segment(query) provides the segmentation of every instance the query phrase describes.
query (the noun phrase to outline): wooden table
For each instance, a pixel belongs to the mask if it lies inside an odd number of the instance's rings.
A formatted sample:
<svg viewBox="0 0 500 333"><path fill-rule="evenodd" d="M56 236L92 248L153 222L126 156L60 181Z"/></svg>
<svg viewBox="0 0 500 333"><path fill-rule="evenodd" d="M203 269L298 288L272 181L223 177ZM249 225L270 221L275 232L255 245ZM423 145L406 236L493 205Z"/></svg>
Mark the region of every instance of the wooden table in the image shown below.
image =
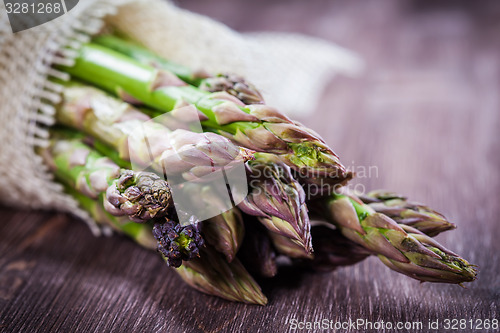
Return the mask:
<svg viewBox="0 0 500 333"><path fill-rule="evenodd" d="M237 304L201 294L185 286L179 278L165 267L158 255L140 248L123 237L94 238L84 224L72 217L54 213L20 211L7 207L0 207L0 331L13 332L51 331L70 332L134 331L193 332L285 332L291 329L291 320L318 321L421 321L426 333L429 320L462 319L499 319L500 279L500 230L497 226L500 213L500 26L498 2L440 2L439 6L425 6L416 1L269 1L181 1L181 6L212 16L241 31L272 30L300 32L330 40L358 52L366 59L367 70L358 78L335 78L327 88L315 114L300 120L320 132L348 165L377 167L379 173L357 181L370 189L386 188L405 193L412 199L423 201L442 212L458 225L458 229L437 237L440 241L480 267L479 279L465 289L455 286L419 283L389 270L375 258L324 275L285 270L273 280L262 283L269 300L267 307Z"/></svg>

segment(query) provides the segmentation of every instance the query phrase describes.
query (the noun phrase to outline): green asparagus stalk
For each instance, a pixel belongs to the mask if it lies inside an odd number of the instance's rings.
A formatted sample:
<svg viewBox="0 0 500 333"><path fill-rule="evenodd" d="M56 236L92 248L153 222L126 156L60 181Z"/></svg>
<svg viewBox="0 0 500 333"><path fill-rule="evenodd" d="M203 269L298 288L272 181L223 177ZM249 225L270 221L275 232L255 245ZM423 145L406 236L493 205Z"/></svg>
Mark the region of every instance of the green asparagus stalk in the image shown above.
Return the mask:
<svg viewBox="0 0 500 333"><path fill-rule="evenodd" d="M49 147L40 152L58 179L91 199L98 200L100 195L106 194L110 195L103 203L107 211L116 216L121 216L125 215L135 222L146 222L155 217L165 216L173 206L171 199L170 188L166 182L153 173L128 171L120 172L120 168L109 159L103 156L83 143L77 133L75 138L68 138L72 132L58 132L53 130L54 137ZM107 189L114 189L112 193ZM64 136L68 139L59 139Z"/></svg>
<svg viewBox="0 0 500 333"><path fill-rule="evenodd" d="M177 272L184 281L194 288L205 293L218 296L228 300L263 305L267 304L267 299L256 282L246 270L236 257L231 263L228 263L222 255L209 246L207 246L201 252L200 258L188 262L176 269Z"/></svg>
<svg viewBox="0 0 500 333"><path fill-rule="evenodd" d="M305 192L299 183L293 178L290 168L279 161L276 161L272 155L266 154L258 154L257 160L247 162L249 174L249 184L250 190L248 196L237 206L244 212L250 215L257 216L262 224L270 231L286 237L294 244L296 249L302 252L302 256L308 256L312 251L310 228L310 223L305 202Z"/></svg>
<svg viewBox="0 0 500 333"><path fill-rule="evenodd" d="M370 192L365 195L359 195L359 198L366 204L367 204L377 212L381 213L391 218L398 223L408 225L429 236L433 237L442 232L456 228L456 225L450 222L441 214L424 205L417 203L408 201L406 197L395 193L380 190Z"/></svg>
<svg viewBox="0 0 500 333"><path fill-rule="evenodd" d="M207 175L222 167L228 168L238 162L252 158L251 152L246 149L238 147L232 144L224 137L211 133L196 133L180 129L171 131L162 125L151 121L149 117L134 108L130 105L114 98L95 88L86 86L75 82L64 83L61 103L57 106L56 119L58 123L83 131L117 151L119 157L124 160L133 161L145 167L151 166L154 170L162 174L166 173L169 178L182 174L183 179L192 180ZM139 137L135 134L138 128L144 134Z"/></svg>
<svg viewBox="0 0 500 333"><path fill-rule="evenodd" d="M242 217L240 212L237 208L233 208L203 222L203 231L206 241L219 251L225 255L228 262L232 262L236 255L243 241L243 237L245 233L244 230Z"/></svg>
<svg viewBox="0 0 500 333"><path fill-rule="evenodd" d="M338 227L344 236L373 252L378 255L381 261L390 268L420 281L452 283L458 284L473 281L476 277L476 271L475 267L459 256L444 247L428 236L409 226L397 223L386 215L376 212L353 195L345 193L335 193L330 197L323 201L321 208L326 214L325 218Z"/></svg>
<svg viewBox="0 0 500 333"><path fill-rule="evenodd" d="M205 78L210 77L211 76L207 73L193 71L187 67L176 64L160 57L151 52L147 49L133 42L111 35L101 35L96 37L91 41L94 43L113 50L132 58L140 62L156 68L164 69L174 74L185 82L195 86L199 86Z"/></svg>
<svg viewBox="0 0 500 333"><path fill-rule="evenodd" d="M258 151L279 154L282 161L300 173L320 177L325 177L338 182L344 181L348 176L338 157L315 132L294 122L273 108L263 105L245 105L234 97L224 92L208 93L185 83L172 73L140 63L131 58L96 44L86 44L80 49L73 66L62 68L72 75L116 94L126 101L134 103L142 103L156 109L158 116L179 107L192 106L200 111L200 121L206 130L211 130L228 137L242 146Z"/></svg>
<svg viewBox="0 0 500 333"><path fill-rule="evenodd" d="M211 92L217 92L224 91L237 98L245 104L259 104L264 102L261 94L256 88L241 77L229 74L220 74L215 76L211 76L203 72L194 72L186 67L173 63L162 58L148 50L130 41L126 41L120 38L110 35L101 35L94 38L93 42L135 59L141 63L146 64L159 69L170 71L186 83L200 87L200 89Z"/></svg>

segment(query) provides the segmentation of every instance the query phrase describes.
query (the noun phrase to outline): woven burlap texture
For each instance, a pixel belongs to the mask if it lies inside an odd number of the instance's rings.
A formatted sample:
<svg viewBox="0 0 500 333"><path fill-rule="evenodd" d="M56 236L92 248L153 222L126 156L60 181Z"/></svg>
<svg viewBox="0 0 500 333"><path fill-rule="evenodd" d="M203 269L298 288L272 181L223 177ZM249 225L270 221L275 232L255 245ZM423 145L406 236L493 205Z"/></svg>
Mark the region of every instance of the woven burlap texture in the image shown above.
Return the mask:
<svg viewBox="0 0 500 333"><path fill-rule="evenodd" d="M54 63L70 64L75 49L106 26L117 28L147 47L167 58L195 69L204 69L210 72L229 72L241 74L261 88L268 103L290 113L311 109L317 100L325 82L334 72L355 73L360 67L360 60L348 51L322 41L297 35L273 33L258 33L242 35L209 18L180 9L163 0L81 0L77 6L67 14L41 26L13 34L10 29L4 5L0 3L0 144L0 175L2 182L0 197L5 204L38 209L54 209L71 212L88 222L93 232L98 235L101 231L71 197L64 194L61 186L53 181L50 172L35 152L37 147L45 146L49 137L48 127L54 123L54 106L58 101L61 87L49 81L50 76L68 80L67 75L51 68Z"/></svg>

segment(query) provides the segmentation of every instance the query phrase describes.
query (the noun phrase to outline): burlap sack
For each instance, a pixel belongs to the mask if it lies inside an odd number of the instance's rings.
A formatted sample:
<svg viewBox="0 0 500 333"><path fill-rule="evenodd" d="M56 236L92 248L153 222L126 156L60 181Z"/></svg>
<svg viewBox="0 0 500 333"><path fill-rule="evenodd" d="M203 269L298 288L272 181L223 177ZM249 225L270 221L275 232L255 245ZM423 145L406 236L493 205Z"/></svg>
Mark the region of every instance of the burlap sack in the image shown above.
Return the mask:
<svg viewBox="0 0 500 333"><path fill-rule="evenodd" d="M361 63L357 57L345 50L325 42L297 35L272 33L238 34L225 26L206 17L182 10L163 0L80 0L79 4L67 14L43 25L15 34L11 32L4 5L0 3L0 177L0 199L4 204L39 209L54 209L72 212L89 223L91 229L96 235L103 232L77 204L72 198L64 194L60 185L54 182L49 171L35 152L36 147L46 145L49 134L47 128L54 123L54 103L58 102L61 87L48 81L49 76L67 80L68 76L52 68L52 64L71 64L72 51L61 52L63 45L75 50L91 36L107 26L114 26L162 56L195 69L204 69L210 72L230 72L243 75L260 88L269 104L289 113L295 113L313 108L326 80L335 72L354 73L360 69Z"/></svg>

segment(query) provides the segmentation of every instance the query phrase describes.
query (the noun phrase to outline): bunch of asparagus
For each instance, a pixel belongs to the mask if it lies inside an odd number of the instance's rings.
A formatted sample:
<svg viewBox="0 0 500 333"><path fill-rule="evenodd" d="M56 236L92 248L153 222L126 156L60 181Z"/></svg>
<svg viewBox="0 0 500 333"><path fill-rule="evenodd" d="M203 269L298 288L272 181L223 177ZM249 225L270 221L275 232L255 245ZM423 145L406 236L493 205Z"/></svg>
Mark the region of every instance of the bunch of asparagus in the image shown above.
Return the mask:
<svg viewBox="0 0 500 333"><path fill-rule="evenodd" d="M353 193L345 185L353 176L341 163L338 157L317 133L267 105L256 88L238 76L201 74L170 62L131 42L109 35L102 35L80 48L72 66L57 68L70 74L72 80L58 83L63 86L61 102L56 106L57 125L52 130L51 144L38 152L54 172L55 177L98 223L109 225L146 248L156 248L167 264L187 283L200 291L230 300L265 305L267 299L252 276L273 277L278 272L277 257L284 256L291 258L293 262L317 270L331 270L358 262L374 254L389 268L420 281L459 283L474 281L476 274L475 267L430 237L456 227L440 214L423 205L410 202L403 196L381 191L364 194ZM241 202L228 209L222 191L202 181L211 173L229 170L237 162L244 165L249 191ZM202 221L195 215L174 204L172 185L183 181L182 190L192 197L197 211L208 209L220 212ZM130 140L131 134L137 127L147 134L145 139ZM312 184L318 187L314 197L308 197L305 191ZM315 224L308 219L310 214L323 222ZM134 171L138 162L144 171ZM201 124L201 132L191 131Z"/></svg>

